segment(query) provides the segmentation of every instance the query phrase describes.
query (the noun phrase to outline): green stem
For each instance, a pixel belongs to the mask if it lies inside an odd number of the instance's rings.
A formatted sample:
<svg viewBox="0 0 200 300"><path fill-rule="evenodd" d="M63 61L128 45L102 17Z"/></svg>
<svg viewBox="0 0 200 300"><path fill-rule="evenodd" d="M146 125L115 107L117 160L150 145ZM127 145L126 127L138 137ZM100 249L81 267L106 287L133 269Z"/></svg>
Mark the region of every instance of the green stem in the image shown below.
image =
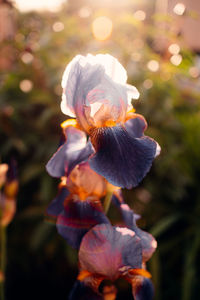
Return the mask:
<svg viewBox="0 0 200 300"><path fill-rule="evenodd" d="M103 205L105 214L107 214L110 207L112 195L112 192L108 192L104 200L104 201Z"/></svg>

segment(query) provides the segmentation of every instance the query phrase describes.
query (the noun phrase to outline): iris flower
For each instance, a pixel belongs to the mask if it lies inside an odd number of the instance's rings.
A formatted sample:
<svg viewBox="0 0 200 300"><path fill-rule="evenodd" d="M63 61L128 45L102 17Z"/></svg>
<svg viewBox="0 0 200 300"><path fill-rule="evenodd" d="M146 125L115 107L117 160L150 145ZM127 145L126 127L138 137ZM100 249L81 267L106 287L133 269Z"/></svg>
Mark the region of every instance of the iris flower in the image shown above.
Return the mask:
<svg viewBox="0 0 200 300"><path fill-rule="evenodd" d="M104 299L102 295L100 294L99 289L100 284L105 280L109 280L113 282L119 278L125 278L132 286L132 292L135 300L151 300L153 296L153 288L150 279L151 275L143 268L142 261L142 248L141 239L136 235L134 231L124 227L115 227L108 224L101 224L95 226L86 233L81 242L79 252L79 258L80 272L76 282L69 298L70 300L81 299ZM93 293L93 297L89 298L83 296L84 289L86 293ZM82 298L77 298L77 295L82 295ZM97 298L101 295L103 298Z"/></svg>
<svg viewBox="0 0 200 300"><path fill-rule="evenodd" d="M67 207L67 213L63 215L64 223L57 221L58 226L62 225L62 234L68 242L72 245L71 241L76 241L76 245L79 250L79 257L80 273L70 295L69 300L84 300L88 299L99 300L107 299L99 291L99 287L102 281L107 280L114 281L121 277L125 278L132 286L132 292L135 300L151 300L153 296L153 287L150 279L151 275L145 270L145 263L152 255L156 247L156 241L151 235L138 228L135 222L135 215L131 209L123 202L120 193L116 193L113 200L120 208L124 214L124 221L131 229L127 227L120 227L112 226L107 218L103 219L103 212L99 212L89 209L92 203L87 203L87 212L81 209L83 214L87 214L86 218L81 215L77 215L77 211L72 209L71 213ZM82 225L88 216L92 220L84 229ZM95 225L94 219L97 224L100 219L99 224Z"/></svg>
<svg viewBox="0 0 200 300"><path fill-rule="evenodd" d="M144 135L144 131L147 126L145 119L140 115L131 112L131 99L139 99L139 93L135 87L126 83L127 79L127 75L125 70L117 59L107 54L105 55L99 54L95 56L89 54L86 56L77 55L67 66L62 79L63 94L62 98L61 107L63 113L71 117L76 118L77 126L90 137L90 141L93 147L89 157L89 163L91 168L99 174L106 178L111 184L125 188L131 188L136 186L145 176L150 169L153 160L159 151L159 146L154 140Z"/></svg>
<svg viewBox="0 0 200 300"><path fill-rule="evenodd" d="M87 162L85 162L76 166L72 171L68 177L63 177L60 185L58 194L49 206L47 210L47 214L56 218L56 222L58 231L72 247L79 248L81 240L85 233L92 227L98 224L105 223L110 223L103 211L102 205L100 199L105 196L107 189L107 183L104 178L92 170Z"/></svg>

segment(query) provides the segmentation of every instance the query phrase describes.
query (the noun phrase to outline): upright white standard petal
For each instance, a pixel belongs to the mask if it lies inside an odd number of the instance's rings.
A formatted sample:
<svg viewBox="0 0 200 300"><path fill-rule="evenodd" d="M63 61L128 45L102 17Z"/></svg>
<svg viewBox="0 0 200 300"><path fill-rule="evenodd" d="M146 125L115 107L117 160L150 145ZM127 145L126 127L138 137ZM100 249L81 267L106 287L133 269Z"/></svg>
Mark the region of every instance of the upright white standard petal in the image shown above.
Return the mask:
<svg viewBox="0 0 200 300"><path fill-rule="evenodd" d="M126 71L117 59L108 54L99 54L95 56L89 54L86 56L77 55L68 65L64 73L62 81L63 93L61 107L62 112L72 117L76 117L79 124L87 133L91 127L101 127L110 122L115 122L117 123L124 122L127 110L130 109L131 99L136 99L139 97L139 93L135 87L127 84L126 85L127 75Z"/></svg>
<svg viewBox="0 0 200 300"><path fill-rule="evenodd" d="M87 56L93 63L94 64L99 64L103 66L105 70L106 75L107 75L115 82L121 84L125 84L127 80L127 73L123 66L122 66L116 58L108 54L99 54L95 56L88 54L88 56Z"/></svg>

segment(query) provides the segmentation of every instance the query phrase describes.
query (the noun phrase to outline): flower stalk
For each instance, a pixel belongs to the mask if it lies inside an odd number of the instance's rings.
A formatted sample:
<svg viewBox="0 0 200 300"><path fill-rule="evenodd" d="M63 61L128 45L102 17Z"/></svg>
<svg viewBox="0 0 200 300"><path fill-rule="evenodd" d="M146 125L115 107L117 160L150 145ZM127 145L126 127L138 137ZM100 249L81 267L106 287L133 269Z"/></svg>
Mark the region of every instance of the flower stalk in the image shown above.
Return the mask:
<svg viewBox="0 0 200 300"><path fill-rule="evenodd" d="M112 195L113 193L112 192L108 192L105 197L103 205L104 210L105 214L107 214L109 210L111 202Z"/></svg>

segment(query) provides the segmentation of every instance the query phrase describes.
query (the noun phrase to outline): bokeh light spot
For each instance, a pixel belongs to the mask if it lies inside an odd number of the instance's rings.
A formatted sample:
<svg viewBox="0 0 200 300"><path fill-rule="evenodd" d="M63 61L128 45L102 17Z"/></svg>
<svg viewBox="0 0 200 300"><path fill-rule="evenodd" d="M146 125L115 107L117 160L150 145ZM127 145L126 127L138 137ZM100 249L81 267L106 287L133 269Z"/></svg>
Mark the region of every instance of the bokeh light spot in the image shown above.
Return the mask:
<svg viewBox="0 0 200 300"><path fill-rule="evenodd" d="M173 55L170 59L171 63L176 66L180 65L180 64L182 61L182 56L179 54L175 55Z"/></svg>
<svg viewBox="0 0 200 300"><path fill-rule="evenodd" d="M175 55L179 54L180 50L180 46L179 45L174 43L175 44L171 44L168 48L168 50L171 54Z"/></svg>
<svg viewBox="0 0 200 300"><path fill-rule="evenodd" d="M145 89L149 89L153 87L153 81L150 79L146 79L143 83L143 85Z"/></svg>
<svg viewBox="0 0 200 300"><path fill-rule="evenodd" d="M173 10L175 14L180 15L180 16L184 14L186 8L184 4L182 3L177 3L174 8Z"/></svg>
<svg viewBox="0 0 200 300"><path fill-rule="evenodd" d="M33 55L32 54L28 52L24 52L21 56L21 60L26 64L30 64L33 60Z"/></svg>
<svg viewBox="0 0 200 300"><path fill-rule="evenodd" d="M26 93L30 92L32 90L33 86L33 85L32 81L28 80L29 79L25 79L21 81L19 86L20 86L21 91L25 92Z"/></svg>
<svg viewBox="0 0 200 300"><path fill-rule="evenodd" d="M55 32L59 32L63 30L64 30L64 24L61 22L55 22L52 27L53 31Z"/></svg>
<svg viewBox="0 0 200 300"><path fill-rule="evenodd" d="M78 14L80 18L87 18L91 15L91 11L90 8L86 7L83 7L79 10Z"/></svg>
<svg viewBox="0 0 200 300"><path fill-rule="evenodd" d="M196 67L194 66L189 69L189 74L192 76L190 77L197 78L200 76L200 70Z"/></svg>
<svg viewBox="0 0 200 300"><path fill-rule="evenodd" d="M144 11L140 10L136 11L134 14L134 18L140 21L144 21L146 17L146 13Z"/></svg>
<svg viewBox="0 0 200 300"><path fill-rule="evenodd" d="M157 72L159 69L159 62L155 60L151 60L147 63L147 67L150 71L154 72Z"/></svg>
<svg viewBox="0 0 200 300"><path fill-rule="evenodd" d="M113 26L112 20L107 17L103 16L102 16L95 19L92 24L92 31L95 38L96 39L102 41L103 41L109 38L112 32Z"/></svg>

